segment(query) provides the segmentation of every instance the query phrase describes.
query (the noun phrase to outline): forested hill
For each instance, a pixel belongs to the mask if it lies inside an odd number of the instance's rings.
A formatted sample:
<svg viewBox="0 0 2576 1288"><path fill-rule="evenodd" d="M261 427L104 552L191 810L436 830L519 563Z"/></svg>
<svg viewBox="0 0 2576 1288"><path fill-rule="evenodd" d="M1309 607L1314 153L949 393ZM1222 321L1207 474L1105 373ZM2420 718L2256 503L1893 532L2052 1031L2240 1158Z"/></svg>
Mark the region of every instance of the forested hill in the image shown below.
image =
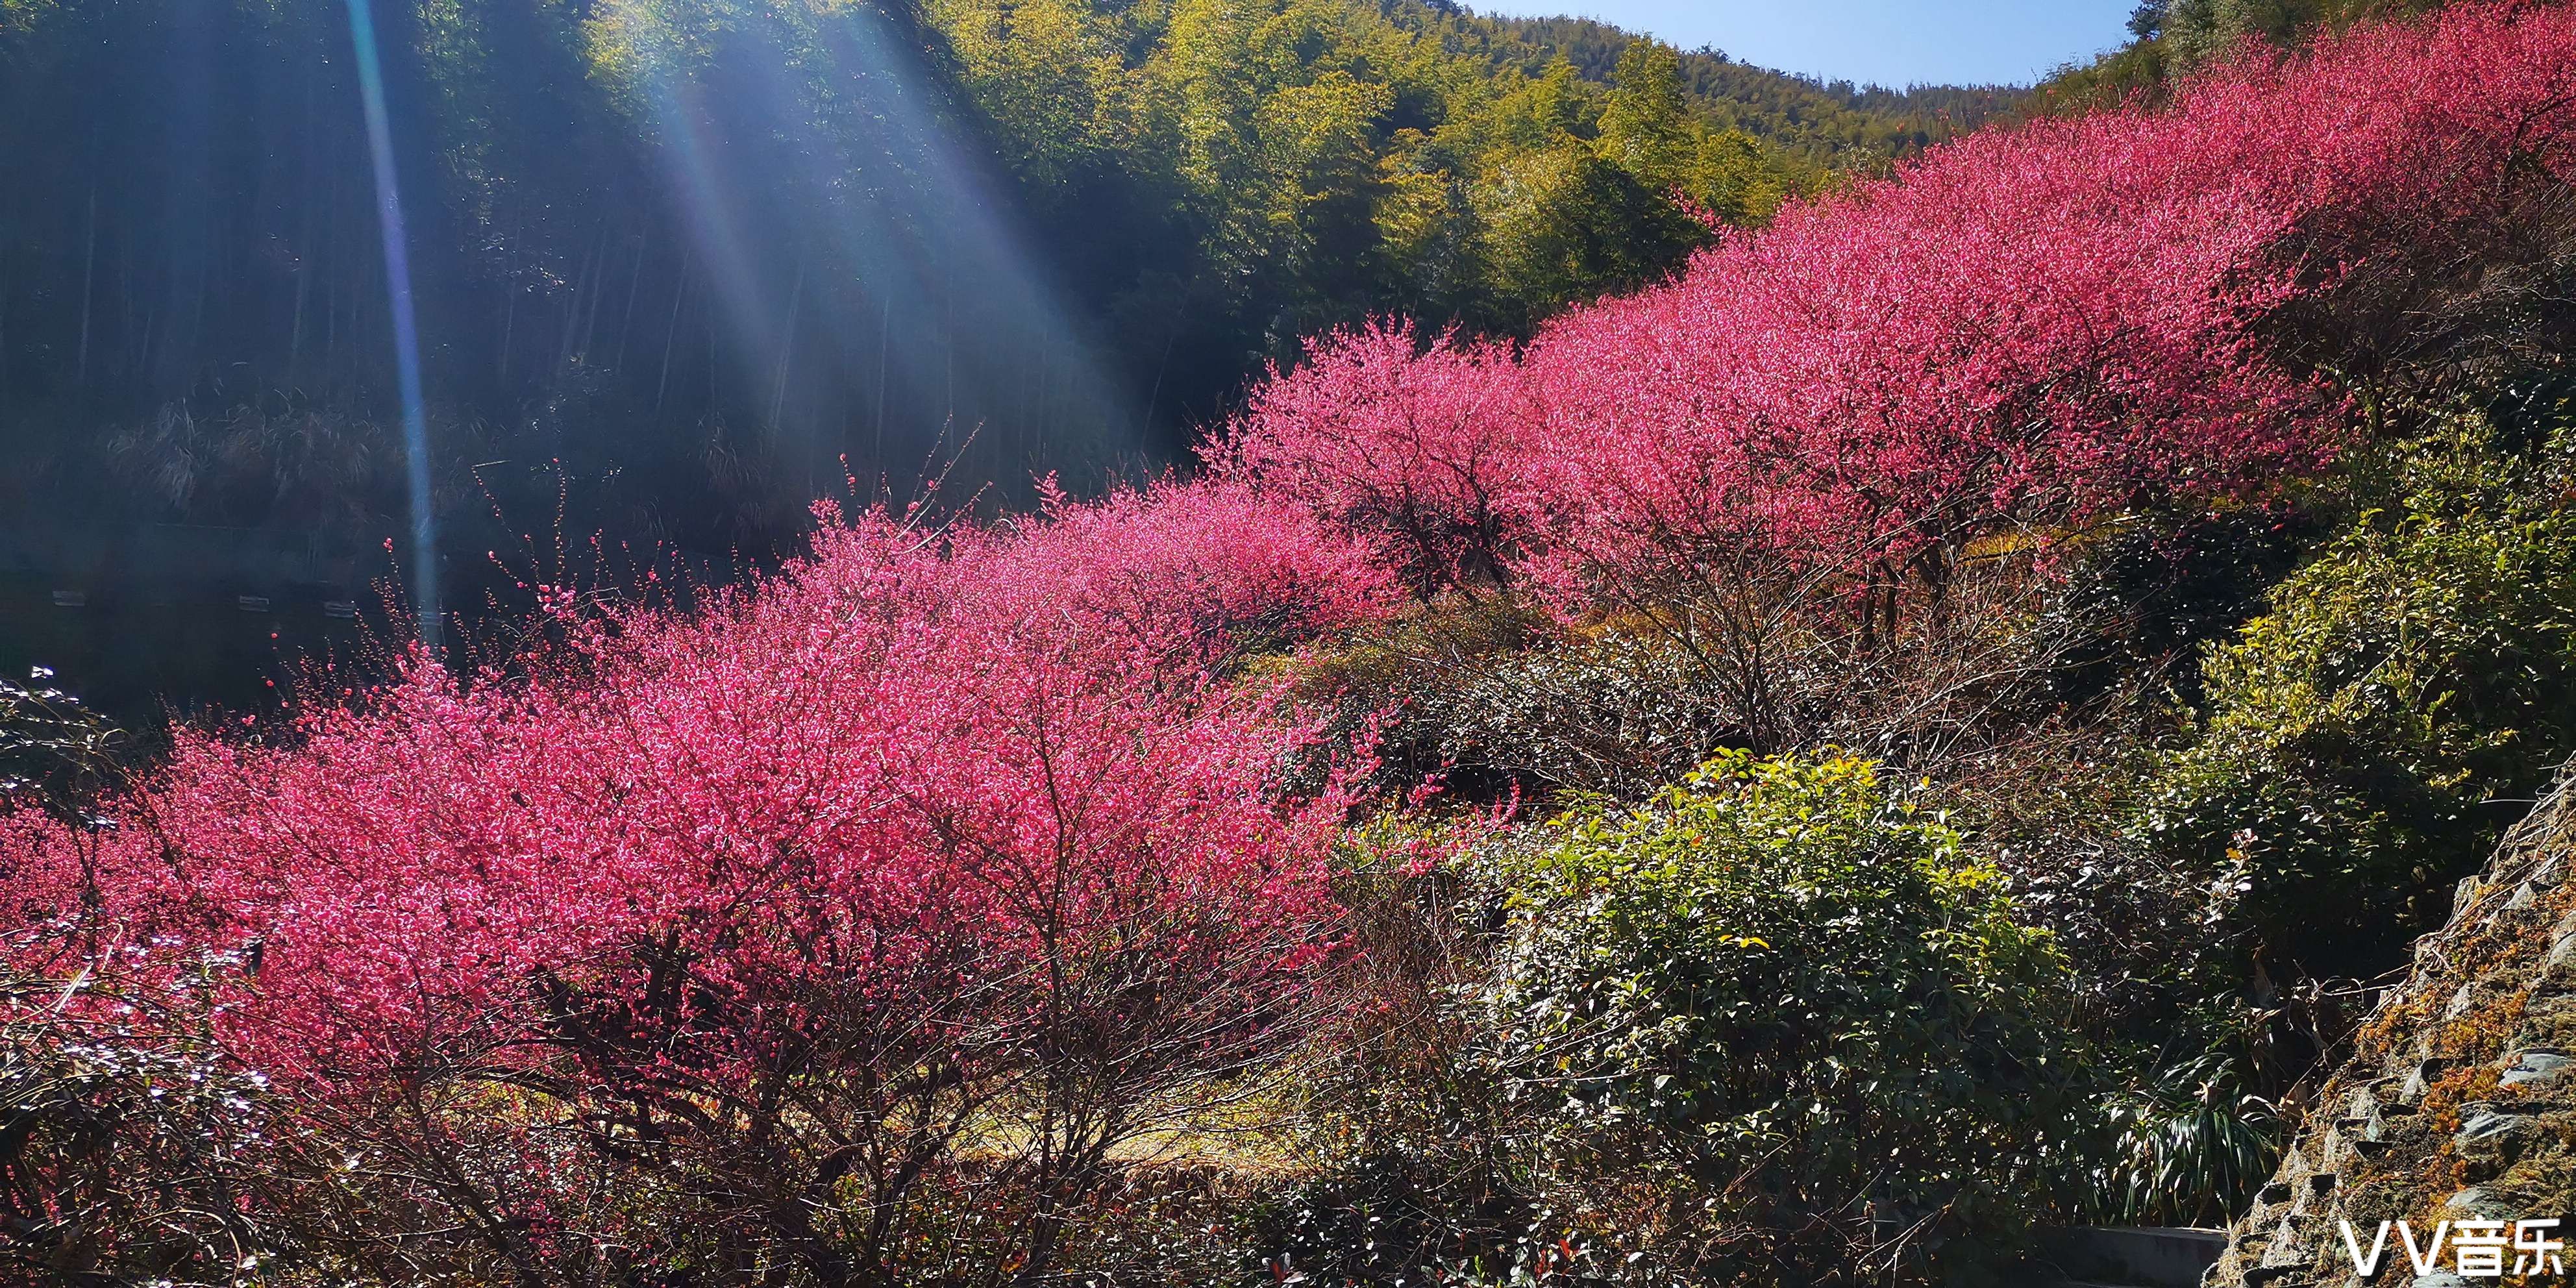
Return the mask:
<svg viewBox="0 0 2576 1288"><path fill-rule="evenodd" d="M1738 62L1715 49L1679 53L1681 79L1694 107L1720 128L1733 128L1819 163L1843 168L1863 158L1902 156L2015 109L2028 90L2009 86L1918 86L1901 89L1815 79ZM1451 22L1490 41L1495 51L1536 74L1561 56L1586 80L1614 84L1618 65L1635 36L1594 19L1448 16Z"/></svg>
<svg viewBox="0 0 2576 1288"><path fill-rule="evenodd" d="M375 0L372 48L360 48L339 0L0 0L0 435L13 457L0 513L110 527L155 520L317 532L372 547L404 509L394 323L380 213L399 201L440 512L482 514L481 490L552 497L556 468L572 476L578 524L708 546L767 544L850 472L903 482L962 450L956 477L1022 487L1032 470L1093 477L1117 463L1165 458L1297 338L1383 311L1511 335L1564 304L1659 277L1710 234L1670 197L1678 189L1723 220L1758 222L1785 196L1924 142L1989 99L1846 91L1640 43L1599 24L1494 20L1405 0ZM379 190L361 90L380 72L393 192Z"/></svg>
<svg viewBox="0 0 2576 1288"><path fill-rule="evenodd" d="M2042 82L2029 97L2029 105L2059 114L2080 112L2138 98L2154 101L2176 79L2224 58L2249 43L2294 49L2322 35L2346 31L2360 24L2427 14L2446 7L2450 0L2139 0L2130 18L2131 43L2087 63L2070 65Z"/></svg>

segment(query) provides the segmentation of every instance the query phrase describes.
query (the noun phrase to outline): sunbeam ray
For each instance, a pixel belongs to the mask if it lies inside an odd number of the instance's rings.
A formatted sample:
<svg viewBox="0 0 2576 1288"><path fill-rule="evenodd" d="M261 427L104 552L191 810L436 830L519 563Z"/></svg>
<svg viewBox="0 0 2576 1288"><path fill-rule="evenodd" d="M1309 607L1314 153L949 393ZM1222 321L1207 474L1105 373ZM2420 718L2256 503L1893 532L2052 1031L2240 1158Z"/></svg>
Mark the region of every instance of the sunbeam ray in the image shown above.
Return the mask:
<svg viewBox="0 0 2576 1288"><path fill-rule="evenodd" d="M403 211L370 0L347 0L373 167L406 454L406 477L411 530L412 596L421 644L434 656L443 650L437 552L424 393Z"/></svg>

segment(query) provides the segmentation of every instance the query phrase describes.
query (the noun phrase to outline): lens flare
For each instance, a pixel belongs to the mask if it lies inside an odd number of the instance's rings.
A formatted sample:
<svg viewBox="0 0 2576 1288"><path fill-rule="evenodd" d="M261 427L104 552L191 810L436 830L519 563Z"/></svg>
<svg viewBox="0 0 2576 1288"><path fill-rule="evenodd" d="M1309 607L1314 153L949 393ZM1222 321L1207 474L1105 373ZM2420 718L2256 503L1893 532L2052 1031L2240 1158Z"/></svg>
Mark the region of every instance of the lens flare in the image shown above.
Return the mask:
<svg viewBox="0 0 2576 1288"><path fill-rule="evenodd" d="M981 428L984 435L982 477L1007 484L1014 466L1056 461L1067 443L1045 441L1049 425L1082 419L1115 437L1107 449L1121 453L1139 442L1137 409L1020 223L1006 177L986 160L937 69L900 18L872 5L812 0L764 7L657 0L602 0L591 21L592 60L617 82L657 151L664 185L697 261L706 265L741 382L771 436L805 436L799 449L811 458L836 430L873 429L876 465L885 466L882 411L868 427L864 408L884 406L888 387L952 453ZM791 366L843 391L841 426L798 417Z"/></svg>
<svg viewBox="0 0 2576 1288"><path fill-rule="evenodd" d="M423 385L403 211L370 0L346 0L371 152L388 292L406 455L407 490L411 517L412 598L421 644L434 655L443 649L437 556Z"/></svg>

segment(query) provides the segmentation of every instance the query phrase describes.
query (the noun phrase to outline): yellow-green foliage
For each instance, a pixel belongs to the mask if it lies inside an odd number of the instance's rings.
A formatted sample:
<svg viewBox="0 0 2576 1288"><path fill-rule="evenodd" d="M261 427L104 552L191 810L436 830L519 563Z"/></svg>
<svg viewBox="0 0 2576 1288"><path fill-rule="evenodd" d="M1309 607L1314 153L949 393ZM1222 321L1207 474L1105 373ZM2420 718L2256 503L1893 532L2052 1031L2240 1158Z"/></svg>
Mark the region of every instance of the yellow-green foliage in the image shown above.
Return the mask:
<svg viewBox="0 0 2576 1288"><path fill-rule="evenodd" d="M0 0L0 34L8 34L31 29L57 7L53 0Z"/></svg>
<svg viewBox="0 0 2576 1288"><path fill-rule="evenodd" d="M1337 305L1382 298L1388 283L1409 308L1466 315L1480 324L1522 326L1564 302L1648 280L1707 236L1670 199L1676 191L1739 223L1766 219L1787 193L1816 185L1822 168L1718 123L1686 94L1679 54L1651 41L1632 44L1607 86L1583 80L1563 57L1535 70L1479 52L1425 14L1324 0L1180 0L1115 7L1086 0L931 0L926 8L1007 160L1040 199L1075 197L1087 166L1148 185L1189 215L1218 283L1284 272L1300 283L1299 311L1334 319Z"/></svg>
<svg viewBox="0 0 2576 1288"><path fill-rule="evenodd" d="M2566 506L2573 442L2564 436L2534 461L2500 449L2486 426L2471 419L2403 448L2392 503L2364 513L2353 528L2271 592L2268 611L2207 657L2209 708L2198 743L2169 759L2150 804L2161 845L2222 879L2232 918L2276 966L2292 961L2315 973L2376 972L2384 955L2422 928L2449 883L2478 864L2576 744L2576 517Z"/></svg>
<svg viewBox="0 0 2576 1288"><path fill-rule="evenodd" d="M1884 788L1872 763L1847 757L1760 759L1730 752L1642 807L1586 802L1554 822L1514 883L1518 916L1490 999L1507 1074L1548 1113L1541 1166L1655 1181L1735 1235L1729 1254L1745 1273L1819 1271L1849 1247L1811 1238L1869 1208L1900 1223L1929 1218L1944 1231L2008 1229L2034 1194L2044 1150L2070 1130L2077 1063L2063 1044L2069 978L2052 936L2019 923L1996 869L1967 852L1958 833Z"/></svg>
<svg viewBox="0 0 2576 1288"><path fill-rule="evenodd" d="M20 56L20 45L39 32L61 12L58 0L0 0L0 73L7 73Z"/></svg>

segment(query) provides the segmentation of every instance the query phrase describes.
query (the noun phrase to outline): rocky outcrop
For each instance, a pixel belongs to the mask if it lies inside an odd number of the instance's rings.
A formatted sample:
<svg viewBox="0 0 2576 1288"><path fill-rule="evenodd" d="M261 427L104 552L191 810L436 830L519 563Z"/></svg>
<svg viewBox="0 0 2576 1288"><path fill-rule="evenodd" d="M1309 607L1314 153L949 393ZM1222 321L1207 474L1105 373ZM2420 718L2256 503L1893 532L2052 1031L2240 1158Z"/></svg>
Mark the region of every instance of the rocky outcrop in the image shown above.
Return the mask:
<svg viewBox="0 0 2576 1288"><path fill-rule="evenodd" d="M2420 1278L2392 1232L2383 1263L2368 1280L2357 1274L2339 1223L2350 1221L2366 1254L2381 1222L2407 1220L2426 1242L2445 1220L2576 1218L2576 771L2571 771L2507 839L2485 871L2462 882L2447 926L2418 941L2409 977L2382 998L2255 1206L2231 1228L2228 1250L2205 1281L2220 1288L2345 1288L2350 1285L2451 1284L2455 1258L2445 1252L2438 1271ZM2564 1226L2550 1234L2576 1243L2576 1231Z"/></svg>

